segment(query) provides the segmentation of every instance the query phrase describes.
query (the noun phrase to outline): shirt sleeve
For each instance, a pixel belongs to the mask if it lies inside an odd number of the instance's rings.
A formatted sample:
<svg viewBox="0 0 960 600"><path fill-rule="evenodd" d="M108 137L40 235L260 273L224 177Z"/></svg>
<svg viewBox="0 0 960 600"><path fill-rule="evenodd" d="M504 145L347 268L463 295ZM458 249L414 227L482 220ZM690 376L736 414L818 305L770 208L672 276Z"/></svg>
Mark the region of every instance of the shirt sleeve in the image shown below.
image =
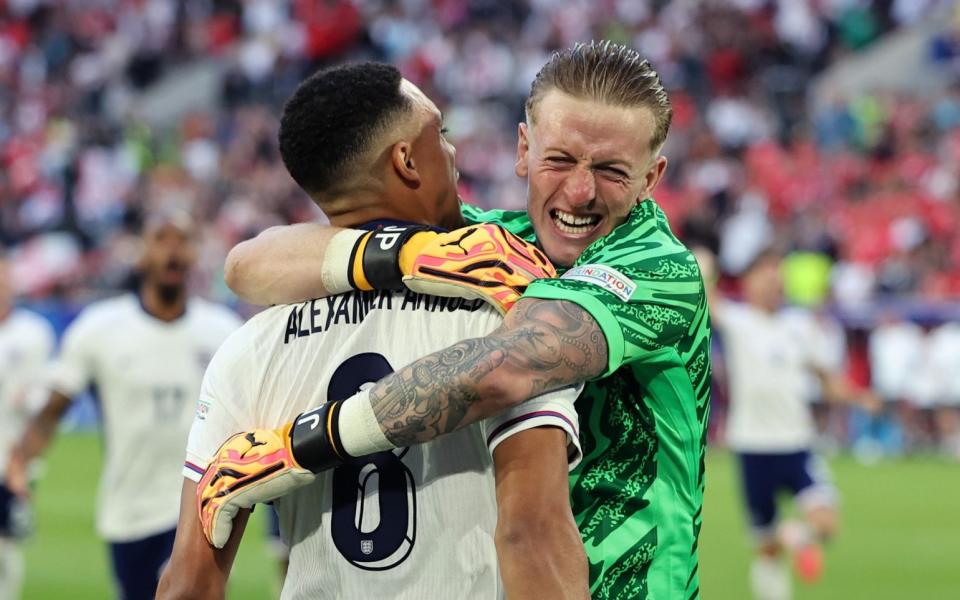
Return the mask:
<svg viewBox="0 0 960 600"><path fill-rule="evenodd" d="M242 326L244 322L237 314L227 307L221 307L220 316L220 330L219 334L222 340L226 340L231 334Z"/></svg>
<svg viewBox="0 0 960 600"><path fill-rule="evenodd" d="M214 356L203 378L194 420L188 437L183 476L198 483L207 466L221 445L231 436L243 430L241 423L244 406L248 406L244 392L247 387L238 382L246 372L242 353L235 337L227 340Z"/></svg>
<svg viewBox="0 0 960 600"><path fill-rule="evenodd" d="M608 351L608 368L600 377L605 377L623 365L642 360L660 352L674 352L677 343L707 319L706 297L698 266L692 254L678 242L658 244L654 241L644 244L631 236L596 250L589 248L573 267L559 278L538 280L529 286L523 297L574 302L591 314L605 335Z"/></svg>
<svg viewBox="0 0 960 600"><path fill-rule="evenodd" d="M95 351L98 331L95 320L89 315L82 315L67 328L62 341L61 351L50 372L50 382L52 389L66 396L71 398L84 391L90 384L95 366Z"/></svg>
<svg viewBox="0 0 960 600"><path fill-rule="evenodd" d="M24 405L23 409L28 414L33 414L41 410L47 401L49 393L48 384L51 366L51 360L55 344L55 335L51 326L45 321L41 321L34 336L35 342L28 357L27 389L25 390Z"/></svg>
<svg viewBox="0 0 960 600"><path fill-rule="evenodd" d="M583 455L579 438L579 426L577 413L574 407L574 403L584 386L578 385L535 397L509 410L481 422L481 428L491 456L498 445L508 438L521 432L535 427L552 426L562 429L567 435L568 459L569 470L573 470L580 462Z"/></svg>

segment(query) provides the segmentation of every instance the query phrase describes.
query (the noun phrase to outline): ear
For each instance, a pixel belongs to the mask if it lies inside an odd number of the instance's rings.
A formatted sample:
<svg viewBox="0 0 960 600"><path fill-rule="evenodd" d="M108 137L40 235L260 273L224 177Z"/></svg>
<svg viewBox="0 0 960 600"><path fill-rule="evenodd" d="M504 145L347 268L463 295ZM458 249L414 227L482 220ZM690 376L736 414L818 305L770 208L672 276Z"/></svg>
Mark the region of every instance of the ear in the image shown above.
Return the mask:
<svg viewBox="0 0 960 600"><path fill-rule="evenodd" d="M136 258L133 264L136 270L142 273L146 266L146 251L147 245L142 237L139 237L136 242L135 254Z"/></svg>
<svg viewBox="0 0 960 600"><path fill-rule="evenodd" d="M518 126L517 159L515 165L515 172L518 177L524 178L528 176L529 171L527 163L527 157L529 150L528 131L528 127L526 123L521 122Z"/></svg>
<svg viewBox="0 0 960 600"><path fill-rule="evenodd" d="M668 163L666 156L658 156L654 163L645 174L645 185L642 199L648 198L652 196L654 190L657 186L662 178Z"/></svg>
<svg viewBox="0 0 960 600"><path fill-rule="evenodd" d="M396 175L404 182L408 185L415 187L419 185L421 181L421 176L417 169L416 163L413 157L412 147L410 143L405 141L398 141L391 147L390 154L391 164Z"/></svg>

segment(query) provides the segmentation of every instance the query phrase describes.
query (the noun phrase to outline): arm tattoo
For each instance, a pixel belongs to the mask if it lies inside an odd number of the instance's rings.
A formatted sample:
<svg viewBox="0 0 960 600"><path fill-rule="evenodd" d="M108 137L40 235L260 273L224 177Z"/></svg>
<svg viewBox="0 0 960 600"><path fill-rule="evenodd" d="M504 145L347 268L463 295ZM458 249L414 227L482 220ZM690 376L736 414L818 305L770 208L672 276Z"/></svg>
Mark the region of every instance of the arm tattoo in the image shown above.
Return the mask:
<svg viewBox="0 0 960 600"><path fill-rule="evenodd" d="M371 406L386 437L397 446L405 446L428 441L507 408L496 398L483 398L483 391L491 389L510 389L510 397L528 398L586 380L603 372L607 364L606 339L593 317L578 305L565 301L527 299L518 302L501 327L487 337L468 339L414 362L377 383L370 391Z"/></svg>

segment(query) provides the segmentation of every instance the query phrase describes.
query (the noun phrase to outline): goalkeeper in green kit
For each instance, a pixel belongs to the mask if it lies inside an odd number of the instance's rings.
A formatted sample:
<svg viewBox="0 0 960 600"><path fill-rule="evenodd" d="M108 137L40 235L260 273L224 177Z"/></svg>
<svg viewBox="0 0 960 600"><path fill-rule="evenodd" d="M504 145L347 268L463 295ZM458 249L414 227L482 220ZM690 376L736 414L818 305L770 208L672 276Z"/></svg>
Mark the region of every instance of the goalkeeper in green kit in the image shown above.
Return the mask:
<svg viewBox="0 0 960 600"><path fill-rule="evenodd" d="M495 227L474 227L443 233L399 227L372 233L312 224L275 228L235 248L227 262L228 283L246 300L262 304L292 302L349 290L396 287L402 283L421 293L489 298L507 311L503 325L487 337L468 340L417 361L345 401L328 404L294 419L276 451L291 460L256 471L203 478L217 488L199 489L207 537L217 546L229 535L230 519L237 509L281 495L322 469L333 468L354 456L427 441L552 389L578 382L588 382L577 404L584 459L571 476L571 504L590 561L591 596L604 599L686 599L699 597L697 550L704 485L704 457L710 383L710 330L705 293L696 260L675 237L652 194L668 163L660 154L671 120L670 102L654 69L633 50L605 42L581 45L554 55L536 77L526 106L527 122L520 125L516 174L529 180L528 211L483 211L463 206L465 224L494 223L536 244L559 269L560 278L537 280L524 289L511 280L510 260L497 261L496 252L505 246ZM295 179L310 165L287 165ZM412 206L408 221L421 222Z"/></svg>

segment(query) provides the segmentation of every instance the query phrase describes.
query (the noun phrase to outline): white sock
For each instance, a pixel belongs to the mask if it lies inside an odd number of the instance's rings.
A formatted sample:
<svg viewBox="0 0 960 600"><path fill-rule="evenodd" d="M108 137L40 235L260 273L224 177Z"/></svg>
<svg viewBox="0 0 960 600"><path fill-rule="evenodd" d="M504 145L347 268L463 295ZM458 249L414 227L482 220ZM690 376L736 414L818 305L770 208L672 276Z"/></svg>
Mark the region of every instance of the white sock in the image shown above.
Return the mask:
<svg viewBox="0 0 960 600"><path fill-rule="evenodd" d="M338 418L338 429L341 442L345 451L350 455L356 457L364 456L397 447L389 441L384 434L370 404L369 390L363 390L342 402Z"/></svg>
<svg viewBox="0 0 960 600"><path fill-rule="evenodd" d="M24 562L22 552L18 542L8 538L0 537L0 599L7 600L14 600L19 599L24 570Z"/></svg>
<svg viewBox="0 0 960 600"><path fill-rule="evenodd" d="M785 564L780 559L758 556L754 560L751 566L750 573L751 589L756 600L790 600L792 595L790 574Z"/></svg>

